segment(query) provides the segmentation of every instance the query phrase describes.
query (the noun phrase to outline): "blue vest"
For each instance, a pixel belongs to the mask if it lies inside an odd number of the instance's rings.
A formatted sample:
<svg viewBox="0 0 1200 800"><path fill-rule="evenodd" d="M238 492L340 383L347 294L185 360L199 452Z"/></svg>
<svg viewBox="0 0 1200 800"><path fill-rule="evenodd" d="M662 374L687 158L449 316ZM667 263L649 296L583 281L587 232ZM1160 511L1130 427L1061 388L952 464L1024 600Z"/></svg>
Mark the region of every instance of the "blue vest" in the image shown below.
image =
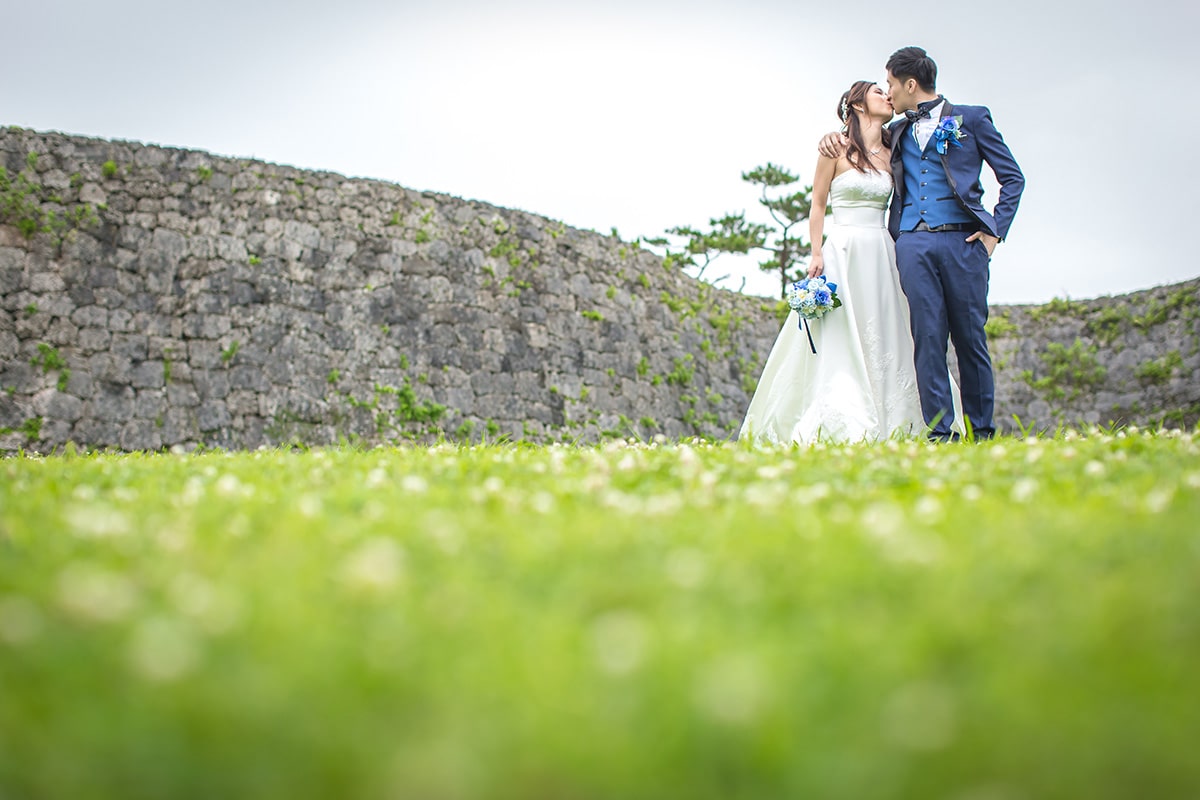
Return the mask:
<svg viewBox="0 0 1200 800"><path fill-rule="evenodd" d="M951 223L969 223L977 221L959 205L947 179L945 169L936 148L936 139L931 136L924 151L920 153L911 125L902 137L901 152L904 170L904 194L900 225L900 231L912 231L921 219L931 228Z"/></svg>

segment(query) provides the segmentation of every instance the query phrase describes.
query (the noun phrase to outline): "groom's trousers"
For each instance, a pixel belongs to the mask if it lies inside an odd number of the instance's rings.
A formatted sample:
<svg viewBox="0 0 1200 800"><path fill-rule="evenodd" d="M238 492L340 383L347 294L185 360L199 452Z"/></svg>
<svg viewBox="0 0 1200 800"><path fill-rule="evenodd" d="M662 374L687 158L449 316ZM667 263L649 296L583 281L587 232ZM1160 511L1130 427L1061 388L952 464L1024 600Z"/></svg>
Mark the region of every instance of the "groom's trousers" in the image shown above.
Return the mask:
<svg viewBox="0 0 1200 800"><path fill-rule="evenodd" d="M901 233L896 242L897 265L902 288L907 298L914 343L914 359L923 417L931 427L930 438L949 440L954 415L947 361L947 339L953 342L958 361L962 407L975 437L981 439L993 437L994 380L984 327L988 317L989 256L982 241L967 242L970 231L917 231Z"/></svg>

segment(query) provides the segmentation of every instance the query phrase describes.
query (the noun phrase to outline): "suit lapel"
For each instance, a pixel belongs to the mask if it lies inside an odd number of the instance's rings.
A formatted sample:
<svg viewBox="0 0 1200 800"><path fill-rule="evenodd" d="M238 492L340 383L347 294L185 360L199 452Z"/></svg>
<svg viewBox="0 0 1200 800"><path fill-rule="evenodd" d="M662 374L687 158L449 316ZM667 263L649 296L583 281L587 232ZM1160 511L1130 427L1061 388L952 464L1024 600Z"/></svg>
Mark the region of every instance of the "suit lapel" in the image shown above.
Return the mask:
<svg viewBox="0 0 1200 800"><path fill-rule="evenodd" d="M961 195L958 191L954 177L949 164L948 158L950 147L947 146L944 153L939 153L939 157L944 169L949 184L951 189L961 202ZM947 100L943 100L943 104L940 119L943 120L954 115L954 106ZM931 137L930 144L934 143L934 137Z"/></svg>
<svg viewBox="0 0 1200 800"><path fill-rule="evenodd" d="M892 148L891 159L894 164L901 161L901 148L903 141L903 137L910 135L910 127L911 123L906 119L901 119L893 126L891 140Z"/></svg>
<svg viewBox="0 0 1200 800"><path fill-rule="evenodd" d="M984 230L990 230L989 226L967 204L959 190L949 163L949 153L952 148L947 145L946 152L939 155L949 185L958 203L968 214L977 219ZM954 106L948 101L944 101L941 119L954 116Z"/></svg>
<svg viewBox="0 0 1200 800"><path fill-rule="evenodd" d="M891 144L891 165L894 193L902 202L903 194L904 171L902 150L904 142L904 137L909 135L909 128L910 124L907 119L901 119L892 131Z"/></svg>

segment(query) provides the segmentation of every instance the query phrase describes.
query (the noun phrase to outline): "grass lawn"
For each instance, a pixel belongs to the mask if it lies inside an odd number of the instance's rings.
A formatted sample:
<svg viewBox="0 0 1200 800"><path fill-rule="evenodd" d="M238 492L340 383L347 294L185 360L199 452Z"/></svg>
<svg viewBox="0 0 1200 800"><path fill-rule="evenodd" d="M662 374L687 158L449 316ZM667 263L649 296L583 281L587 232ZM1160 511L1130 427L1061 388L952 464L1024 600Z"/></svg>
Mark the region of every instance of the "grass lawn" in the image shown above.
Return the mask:
<svg viewBox="0 0 1200 800"><path fill-rule="evenodd" d="M0 798L947 798L951 800L1193 797L1200 793L1200 432L1096 433L940 447L913 442L759 451L736 445L615 443L595 448L492 446L286 452L20 457L0 461Z"/></svg>

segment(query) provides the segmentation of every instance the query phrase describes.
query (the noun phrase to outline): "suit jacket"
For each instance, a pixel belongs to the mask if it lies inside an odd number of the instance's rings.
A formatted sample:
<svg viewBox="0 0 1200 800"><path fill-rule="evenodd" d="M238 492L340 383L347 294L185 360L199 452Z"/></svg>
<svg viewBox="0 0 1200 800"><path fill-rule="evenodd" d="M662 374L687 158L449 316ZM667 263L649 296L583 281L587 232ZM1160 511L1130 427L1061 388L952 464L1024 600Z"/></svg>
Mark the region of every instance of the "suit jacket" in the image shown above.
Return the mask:
<svg viewBox="0 0 1200 800"><path fill-rule="evenodd" d="M959 141L960 147L948 144L940 160L951 188L960 206L979 221L984 230L1001 239L1006 238L1018 205L1025 183L1023 175L1010 150L995 127L988 108L981 106L953 105L945 99L940 117L962 116L960 129L967 135ZM901 155L902 137L910 136L910 122L904 117L890 124L892 148L891 163L894 180L894 197L889 214L889 230L894 239L900 235L900 219L905 189L903 160ZM983 190L980 178L983 162L988 164L1000 184L999 198L992 213L988 213L981 204ZM936 148L932 139L929 148Z"/></svg>

